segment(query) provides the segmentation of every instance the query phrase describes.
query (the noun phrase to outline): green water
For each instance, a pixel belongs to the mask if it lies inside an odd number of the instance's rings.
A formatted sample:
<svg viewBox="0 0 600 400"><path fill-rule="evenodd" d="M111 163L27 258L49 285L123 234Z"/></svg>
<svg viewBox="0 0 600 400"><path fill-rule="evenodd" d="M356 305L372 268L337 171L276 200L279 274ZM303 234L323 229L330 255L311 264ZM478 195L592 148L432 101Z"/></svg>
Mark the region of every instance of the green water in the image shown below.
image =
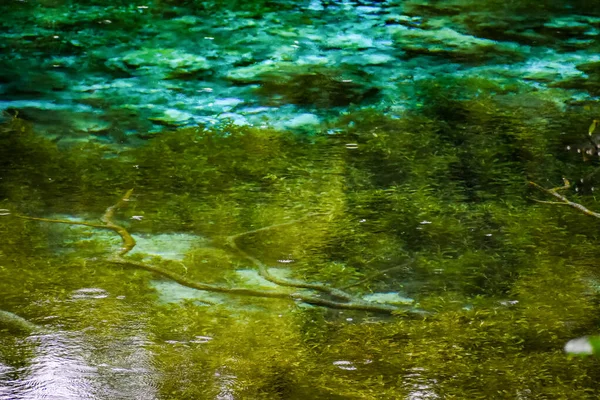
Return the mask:
<svg viewBox="0 0 600 400"><path fill-rule="evenodd" d="M568 24L561 19L562 3L552 1L547 10L531 9L538 19L526 20L494 2L485 2L485 11L504 21L520 21L509 33L484 24L470 2L440 2L439 9L419 1L399 2L261 2L224 6L218 2L157 1L148 4L119 2L103 8L101 2L46 1L32 9L23 4L4 5L2 26L10 28L0 49L8 62L0 63L3 119L0 125L0 399L124 399L460 399L598 399L600 364L596 356L572 356L563 349L570 340L600 333L599 218L598 183L597 78L594 44L584 44L581 25L599 27L592 6L566 7L579 16ZM521 68L546 61L570 68L566 58L589 61L576 67L589 75L552 81L548 70L523 78ZM440 22L468 27L469 46L452 42ZM415 29L389 43L381 37L388 26ZM205 43L197 50L194 34L227 48L218 58ZM327 23L343 25L346 35L327 35ZM53 67L45 70L36 63L51 54ZM429 36L444 34L447 49ZM44 41L59 32L61 45ZM460 19L453 6L475 17ZM434 46L425 54L419 43Z"/></svg>
<svg viewBox="0 0 600 400"><path fill-rule="evenodd" d="M2 334L3 389L9 398L43 398L43 391L64 390L64 398L429 398L513 398L527 391L551 398L586 398L596 390L597 361L592 358L569 358L563 351L564 344L574 337L597 332L597 220L568 207L534 202L551 199L527 185L527 178L543 183L558 182L567 164L556 153L555 139L539 126L497 111L504 124L500 131L469 117L451 131L463 142L459 147L440 123L420 115L396 121L374 113L354 114L355 126L343 135L306 138L269 130L228 127L228 134L192 128L175 131L115 154L112 148L87 144L65 150L27 130L26 123L15 118L2 127L3 199L1 268L2 308L40 326L40 332L16 332L8 322ZM26 216L96 223L131 188L135 189L129 201L117 209L113 220L137 237L138 245L126 258L159 266L192 281L269 292L280 286L260 278L247 254L279 272L278 276L342 288L357 298L376 293L405 298L394 315L316 306L298 301L192 290L136 266L115 265L108 259L122 244L115 231L22 218ZM239 253L226 243L228 236L272 226L238 238ZM594 196L565 191L574 199L594 205ZM301 291L328 298L305 289L279 287L289 293Z"/></svg>

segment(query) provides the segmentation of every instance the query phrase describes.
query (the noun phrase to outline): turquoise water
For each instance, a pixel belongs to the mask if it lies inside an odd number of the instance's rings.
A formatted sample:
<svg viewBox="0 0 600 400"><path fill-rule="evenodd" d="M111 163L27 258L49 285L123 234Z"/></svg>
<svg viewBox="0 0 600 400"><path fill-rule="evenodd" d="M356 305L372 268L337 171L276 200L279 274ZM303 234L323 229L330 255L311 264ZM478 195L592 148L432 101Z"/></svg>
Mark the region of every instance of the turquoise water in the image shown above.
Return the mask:
<svg viewBox="0 0 600 400"><path fill-rule="evenodd" d="M45 0L36 2L10 1L0 4L0 110L0 399L598 399L598 286L598 181L599 8L587 2L403 1L264 1L250 2Z"/></svg>

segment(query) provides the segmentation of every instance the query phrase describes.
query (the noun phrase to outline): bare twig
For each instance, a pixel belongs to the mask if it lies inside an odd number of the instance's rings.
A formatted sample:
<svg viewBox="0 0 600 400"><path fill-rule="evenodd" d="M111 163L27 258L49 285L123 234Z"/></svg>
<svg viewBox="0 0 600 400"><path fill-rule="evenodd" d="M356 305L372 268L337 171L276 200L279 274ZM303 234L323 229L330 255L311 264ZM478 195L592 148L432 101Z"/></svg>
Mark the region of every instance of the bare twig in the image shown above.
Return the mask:
<svg viewBox="0 0 600 400"><path fill-rule="evenodd" d="M600 218L600 213L593 212L584 206L578 203L573 202L569 200L563 195L557 192L561 190L568 190L571 186L570 182L566 179L563 178L564 184L563 186L550 189L547 189L541 186L534 182L530 181L529 184L538 189L560 200L560 202L553 202L549 204L558 204L567 205L576 209L587 215L592 216L596 218Z"/></svg>

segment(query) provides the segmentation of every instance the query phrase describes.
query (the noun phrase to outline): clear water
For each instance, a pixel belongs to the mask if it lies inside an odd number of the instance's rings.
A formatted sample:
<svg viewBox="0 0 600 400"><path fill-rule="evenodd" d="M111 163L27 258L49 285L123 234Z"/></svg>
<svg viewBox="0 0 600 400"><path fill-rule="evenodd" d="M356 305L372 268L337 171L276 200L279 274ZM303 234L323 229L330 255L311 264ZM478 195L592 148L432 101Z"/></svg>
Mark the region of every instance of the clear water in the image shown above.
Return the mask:
<svg viewBox="0 0 600 400"><path fill-rule="evenodd" d="M0 399L598 399L598 363L594 355L574 357L564 351L595 353L598 328L598 228L597 175L600 64L597 57L600 16L596 5L582 2L368 1L201 2L197 1L7 1L0 4L0 109Z"/></svg>

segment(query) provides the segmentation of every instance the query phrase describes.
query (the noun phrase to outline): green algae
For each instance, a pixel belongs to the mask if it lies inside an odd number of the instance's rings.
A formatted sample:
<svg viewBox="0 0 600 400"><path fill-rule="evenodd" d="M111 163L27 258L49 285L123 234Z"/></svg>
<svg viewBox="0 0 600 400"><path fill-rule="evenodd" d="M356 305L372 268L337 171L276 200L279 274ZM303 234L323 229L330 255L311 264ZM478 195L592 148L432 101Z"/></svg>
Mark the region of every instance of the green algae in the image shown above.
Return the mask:
<svg viewBox="0 0 600 400"><path fill-rule="evenodd" d="M597 333L598 294L590 282L598 278L593 261L599 256L597 222L573 210L530 201L538 195L526 184L529 179L551 187L566 175L574 180L591 169L590 163L564 153L563 140L588 135L589 120L560 112L549 99L538 102L534 121L520 108L517 88L493 96L477 95L477 85L421 85L424 108L401 119L390 119L372 110L344 115L331 125L335 135L304 137L274 130L228 125L219 129L187 128L158 135L137 147L117 147L96 143L61 146L36 135L24 121L13 117L0 128L1 208L11 213L0 218L0 279L3 295L0 307L48 329L81 330L98 343L118 342L134 331L147 337L159 375L160 398L191 399L229 393L241 398L289 399L404 398L419 392L446 398L596 398L598 360L566 357L562 347L572 338ZM196 303L192 299L175 304L161 303L156 277L147 271L116 266L102 260L110 249L107 236L95 231L15 218L13 214L47 217L64 214L92 221L133 186L136 194L116 218L133 234L176 238L183 234L203 238L190 248L180 247L182 262L154 261L192 279L213 283L235 282L237 272L254 266L227 246L228 236L255 230L239 239L239 247L265 264L290 271L291 278L343 288L358 296L380 293L402 293L426 313L420 316L380 316L358 311L339 311L268 298L225 298L217 304ZM593 195L572 192L567 195L591 208L600 209ZM28 352L18 356L2 349L0 359L15 364L27 362ZM279 229L257 229L301 219L311 213L327 214ZM566 139L554 127L583 126ZM454 118L435 119L445 111L456 110ZM137 254L140 261L152 255Z"/></svg>

